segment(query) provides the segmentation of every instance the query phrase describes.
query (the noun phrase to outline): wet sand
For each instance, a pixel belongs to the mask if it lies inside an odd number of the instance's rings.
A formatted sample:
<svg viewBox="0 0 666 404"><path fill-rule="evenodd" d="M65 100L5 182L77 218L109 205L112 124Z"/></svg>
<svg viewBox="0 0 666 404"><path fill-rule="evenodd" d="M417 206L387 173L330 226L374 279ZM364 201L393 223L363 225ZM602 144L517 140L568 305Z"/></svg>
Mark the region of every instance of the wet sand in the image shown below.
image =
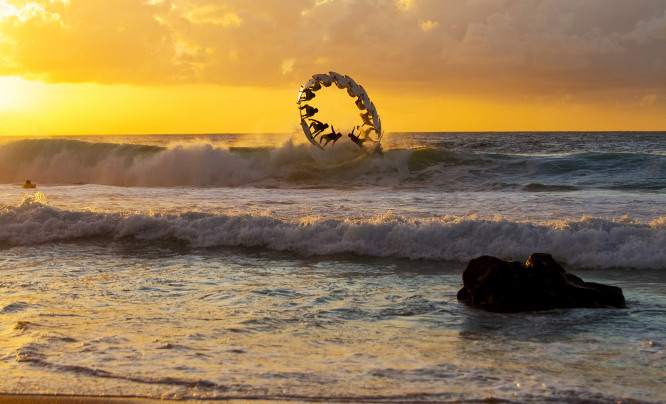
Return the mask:
<svg viewBox="0 0 666 404"><path fill-rule="evenodd" d="M68 396L64 395L60 396L50 395L20 394L0 394L0 404L145 404L194 402L198 404L215 403L219 403L219 400L210 401L204 400L191 401L187 400L183 401L174 399L156 399L136 397L105 397L83 396ZM290 400L284 401L280 400L228 399L223 400L225 404L238 404L251 402L253 404L277 404L285 402L294 403L300 402L297 400Z"/></svg>
<svg viewBox="0 0 666 404"><path fill-rule="evenodd" d="M105 397L75 396L60 396L23 394L19 395L4 395L0 394L0 404L82 404L86 403L97 404L131 404L135 403L150 404L165 401L163 400L140 398Z"/></svg>

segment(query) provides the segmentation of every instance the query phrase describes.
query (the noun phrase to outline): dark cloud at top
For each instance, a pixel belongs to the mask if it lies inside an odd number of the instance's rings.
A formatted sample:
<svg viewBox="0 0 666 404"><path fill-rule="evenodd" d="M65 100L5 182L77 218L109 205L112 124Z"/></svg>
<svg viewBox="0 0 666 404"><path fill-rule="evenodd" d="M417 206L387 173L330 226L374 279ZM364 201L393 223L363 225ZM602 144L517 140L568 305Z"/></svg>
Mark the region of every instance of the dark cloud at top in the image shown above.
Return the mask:
<svg viewBox="0 0 666 404"><path fill-rule="evenodd" d="M531 1L491 0L306 0L284 1L260 0L43 0L36 2L8 1L20 14L0 19L0 74L37 78L49 82L84 82L144 84L169 83L207 83L261 86L299 83L313 73L335 70L372 81L427 91L480 92L512 89L517 92L559 94L590 91L610 91L662 95L666 81L666 2L658 0L535 0Z"/></svg>

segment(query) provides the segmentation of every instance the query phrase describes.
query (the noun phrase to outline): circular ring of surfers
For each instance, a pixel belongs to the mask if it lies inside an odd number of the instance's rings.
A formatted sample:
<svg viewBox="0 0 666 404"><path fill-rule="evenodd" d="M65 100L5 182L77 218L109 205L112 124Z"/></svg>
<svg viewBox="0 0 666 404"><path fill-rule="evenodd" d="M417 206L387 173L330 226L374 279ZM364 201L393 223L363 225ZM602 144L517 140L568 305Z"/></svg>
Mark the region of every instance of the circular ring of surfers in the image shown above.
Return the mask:
<svg viewBox="0 0 666 404"><path fill-rule="evenodd" d="M329 74L316 74L301 87L298 96L297 104L303 131L309 142L323 150L328 146L332 147L337 141L343 137L342 133L336 131L333 125L316 119L320 110L309 103L317 98L317 93L323 88L334 85L339 89L346 90L349 96L355 99L355 104L359 111L360 122L348 130L347 137L360 148L372 151L380 150L380 141L383 134L381 127L381 121L375 106L370 100L366 91L351 78L335 72L329 72Z"/></svg>

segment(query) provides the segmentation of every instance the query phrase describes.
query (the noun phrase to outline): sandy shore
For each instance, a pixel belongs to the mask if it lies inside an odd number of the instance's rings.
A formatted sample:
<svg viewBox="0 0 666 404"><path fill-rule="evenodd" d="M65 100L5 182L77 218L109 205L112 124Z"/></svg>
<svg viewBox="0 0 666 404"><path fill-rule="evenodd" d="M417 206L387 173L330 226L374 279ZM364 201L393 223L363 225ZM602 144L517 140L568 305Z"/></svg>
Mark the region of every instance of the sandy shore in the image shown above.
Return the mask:
<svg viewBox="0 0 666 404"><path fill-rule="evenodd" d="M140 398L101 397L79 396L64 396L34 395L29 394L21 395L6 395L0 394L0 404L81 404L85 403L100 404L129 404L136 403L149 404L161 402L163 400Z"/></svg>
<svg viewBox="0 0 666 404"><path fill-rule="evenodd" d="M219 403L219 400L213 401L202 400L190 401L169 400L169 399L162 400L158 399L125 397L105 397L83 396L66 396L23 394L0 394L0 404L100 404L129 404L186 403L195 403L199 404L210 403ZM262 404L297 403L299 400L290 400L286 401L278 400L230 399L228 400L223 400L225 404L239 404L243 403Z"/></svg>

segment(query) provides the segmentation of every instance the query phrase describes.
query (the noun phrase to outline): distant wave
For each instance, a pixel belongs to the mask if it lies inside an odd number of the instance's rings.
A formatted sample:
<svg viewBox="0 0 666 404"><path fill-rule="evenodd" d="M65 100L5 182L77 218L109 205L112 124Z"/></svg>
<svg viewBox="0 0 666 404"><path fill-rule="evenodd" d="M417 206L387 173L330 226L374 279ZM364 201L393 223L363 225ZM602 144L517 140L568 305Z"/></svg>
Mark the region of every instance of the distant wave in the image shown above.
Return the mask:
<svg viewBox="0 0 666 404"><path fill-rule="evenodd" d="M29 178L42 183L68 184L87 183L122 186L175 186L198 185L233 185L256 179L256 171L250 168L251 162L227 150L215 148L209 145L178 146L170 149L162 147L128 144L96 143L65 139L31 139L18 141L0 146L0 182L7 183L21 181Z"/></svg>
<svg viewBox="0 0 666 404"><path fill-rule="evenodd" d="M560 185L546 185L538 183L531 183L524 186L523 189L527 191L534 192L560 192L575 191L580 189L574 186Z"/></svg>
<svg viewBox="0 0 666 404"><path fill-rule="evenodd" d="M358 148L339 148L332 153L313 153L309 144L295 144L289 141L279 148L216 147L210 144L177 145L173 147L149 146L130 144L97 143L66 139L28 139L0 145L0 183L11 183L22 182L28 179L43 184L94 184L120 186L167 187L178 186L235 186L265 181L320 182L334 178L341 179L360 176L365 171L359 167Z"/></svg>
<svg viewBox="0 0 666 404"><path fill-rule="evenodd" d="M308 256L318 255L353 254L378 257L403 257L413 259L455 260L463 262L480 255L489 254L508 259L524 260L532 252L547 251L570 266L600 268L620 267L641 268L666 268L666 216L648 223L592 218L541 223L511 221L503 218L485 220L468 217L453 217L422 219L408 219L389 214L369 220L345 220L305 217L295 222L258 214L217 214L194 212L175 214L128 214L62 210L44 203L30 194L21 204L0 209L0 245L9 246L26 245L94 238L120 239L127 238L149 241L170 241L187 244L193 247L211 247L230 246L261 247Z"/></svg>
<svg viewBox="0 0 666 404"><path fill-rule="evenodd" d="M0 183L19 183L29 179L40 184L94 184L120 186L169 187L189 186L198 187L216 187L249 185L272 186L391 186L407 188L426 187L444 191L481 190L568 191L593 188L657 192L666 190L666 156L658 154L595 152L554 155L522 155L452 150L435 148L395 149L363 159L355 145L347 143L323 153L307 144L295 144L290 141L278 148L234 147L223 148L207 144L178 145L170 147L115 143L98 143L67 139L26 139L0 145Z"/></svg>

